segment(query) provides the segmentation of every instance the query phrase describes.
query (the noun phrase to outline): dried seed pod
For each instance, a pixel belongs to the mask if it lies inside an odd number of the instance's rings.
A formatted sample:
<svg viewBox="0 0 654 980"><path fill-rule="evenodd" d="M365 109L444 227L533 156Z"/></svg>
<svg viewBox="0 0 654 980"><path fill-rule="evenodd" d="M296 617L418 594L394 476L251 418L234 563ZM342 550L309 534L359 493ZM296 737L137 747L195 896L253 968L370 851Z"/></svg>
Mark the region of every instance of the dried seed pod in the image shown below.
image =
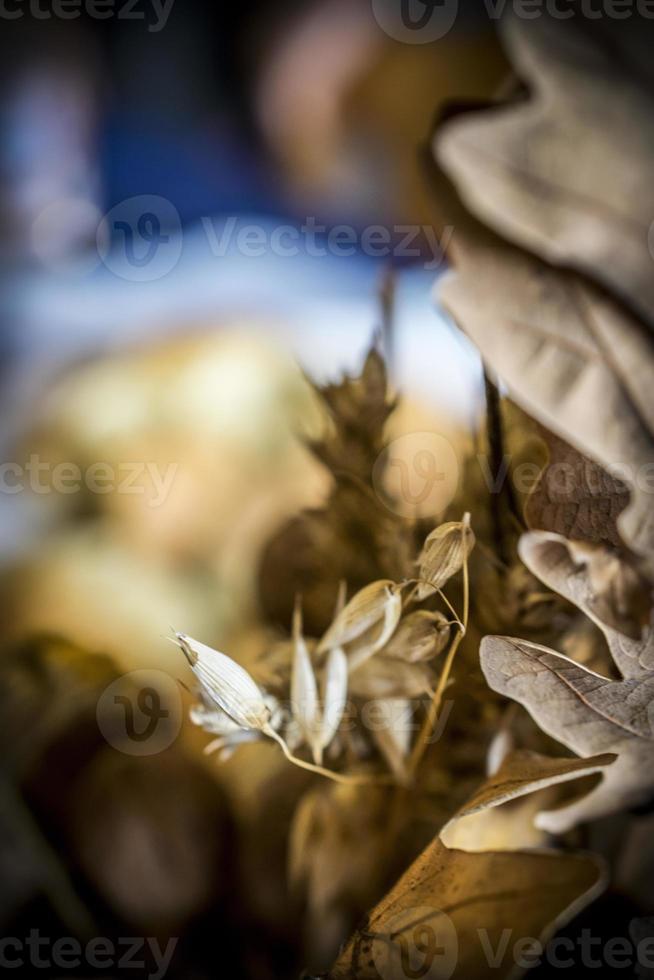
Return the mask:
<svg viewBox="0 0 654 980"><path fill-rule="evenodd" d="M451 625L441 612L432 612L425 610L418 610L409 614L402 619L390 640L383 649L383 656L403 660L410 663L416 663L429 660L444 650L449 642Z"/></svg>
<svg viewBox="0 0 654 980"><path fill-rule="evenodd" d="M349 690L352 695L371 699L418 698L433 691L436 676L427 663L412 663L379 655L369 660L355 670L350 672L349 681Z"/></svg>
<svg viewBox="0 0 654 980"><path fill-rule="evenodd" d="M228 656L205 645L184 634L176 633L177 642L185 655L207 698L218 706L241 728L263 730L267 728L270 720L270 711L258 686L248 672Z"/></svg>
<svg viewBox="0 0 654 980"><path fill-rule="evenodd" d="M335 647L330 651L325 668L323 710L319 742L319 759L322 755L322 752L331 742L339 727L345 709L348 684L348 665L347 658L341 647Z"/></svg>
<svg viewBox="0 0 654 980"><path fill-rule="evenodd" d="M379 580L368 585L355 594L336 617L320 642L318 648L319 653L338 646L343 646L356 640L375 627L379 627L375 636L372 653L384 646L394 631L400 618L402 609L401 586L389 580Z"/></svg>
<svg viewBox="0 0 654 980"><path fill-rule="evenodd" d="M417 591L417 597L422 600L432 594L436 590L441 589L447 581L461 570L475 544L475 537L470 525L469 515L467 513L461 522L448 522L438 527L430 533L426 539L418 562L420 581Z"/></svg>
<svg viewBox="0 0 654 980"><path fill-rule="evenodd" d="M296 602L293 621L293 662L291 680L291 704L293 715L305 740L311 745L315 745L320 723L317 683L311 660L302 632L302 620L300 604Z"/></svg>

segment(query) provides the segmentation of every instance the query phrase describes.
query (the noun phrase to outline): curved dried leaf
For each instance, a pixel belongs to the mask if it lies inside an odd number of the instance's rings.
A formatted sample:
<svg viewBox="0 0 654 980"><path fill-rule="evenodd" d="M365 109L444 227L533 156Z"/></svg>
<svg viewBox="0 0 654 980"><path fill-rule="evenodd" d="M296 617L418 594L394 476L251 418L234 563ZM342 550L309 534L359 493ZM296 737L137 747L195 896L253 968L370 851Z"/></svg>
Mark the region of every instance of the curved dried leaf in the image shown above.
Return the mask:
<svg viewBox="0 0 654 980"><path fill-rule="evenodd" d="M487 361L507 384L514 398L528 413L628 484L632 494L631 504L619 515L618 528L624 541L647 562L650 572L654 566L654 512L647 478L654 460L654 402L651 398L651 379L654 368L654 343L642 326L604 294L574 274L557 271L481 232L475 239L459 236L454 247L457 275L443 277L439 298L482 352Z"/></svg>
<svg viewBox="0 0 654 980"><path fill-rule="evenodd" d="M604 771L605 768L615 763L617 756L612 753L599 754L588 758L555 758L524 750L518 750L508 755L496 773L490 776L480 788L441 831L441 838L445 835L448 827L455 822L485 809L500 806L509 801L548 787Z"/></svg>
<svg viewBox="0 0 654 980"><path fill-rule="evenodd" d="M547 757L530 751L520 750L508 755L495 774L489 777L479 790L441 830L441 840L449 847L458 847L464 850L485 851L493 849L510 850L545 843L544 834L535 828L534 819L545 803L557 803L555 788L562 784L600 773L617 759L614 754L599 755L588 759ZM543 790L548 790L547 799L543 799ZM518 800L523 806L515 806Z"/></svg>
<svg viewBox="0 0 654 980"><path fill-rule="evenodd" d="M438 836L367 918L365 924L346 945L328 980L377 980L378 976L406 977L407 955L423 950L414 965L422 967L422 976L451 976L459 980L487 977L489 970L488 949L498 949L505 929L521 935L538 937L544 942L600 893L608 880L603 864L592 856L548 851L488 852L471 853L448 848ZM482 787L460 814L476 812L548 785L588 774L611 760L553 760L527 753L512 757L493 781ZM515 976L515 960L506 954L493 972L499 977ZM480 930L485 931L486 945L480 941ZM427 949L424 938L434 939Z"/></svg>
<svg viewBox="0 0 654 980"><path fill-rule="evenodd" d="M473 212L498 232L555 264L576 268L615 290L654 326L654 280L648 240L649 225L654 211L654 192L650 177L654 163L654 139L650 122L654 108L651 57L637 64L639 48L644 55L647 35L637 24L579 17L561 22L542 13L534 19L507 17L504 33L510 57L522 79L531 87L531 97L488 113L468 113L444 126L438 141L438 158Z"/></svg>
<svg viewBox="0 0 654 980"><path fill-rule="evenodd" d="M578 560L580 546L556 534L544 532L531 532L522 536L519 545L520 556L531 572L552 589L576 605L603 630L617 666L624 677L637 676L654 668L654 630L648 629L644 639L634 639L626 634L626 627L632 627L628 632L640 634L640 624L643 620L642 610L651 608L650 586L637 575L635 580L630 576L631 570L617 556L605 549L593 550L592 555L595 562L604 564L599 585L593 579L587 562ZM630 606L629 595L624 606L619 598L617 602L613 598L620 582L626 580L625 590L633 583L633 614L625 615ZM617 628L618 623L623 627L621 631Z"/></svg>
<svg viewBox="0 0 654 980"><path fill-rule="evenodd" d="M541 435L548 448L548 461L536 486L528 496L525 507L525 518L529 529L549 531L563 535L567 538L618 546L621 542L617 527L617 519L629 502L629 491L625 485L550 431L541 427Z"/></svg>
<svg viewBox="0 0 654 980"><path fill-rule="evenodd" d="M595 819L647 801L654 793L654 672L621 681L609 680L544 647L520 639L493 636L483 639L480 653L482 669L492 689L523 704L542 729L579 755L586 757L600 753L617 753L617 761L607 770L602 782L583 799L562 809L540 814L538 824L551 832L562 832L584 820Z"/></svg>

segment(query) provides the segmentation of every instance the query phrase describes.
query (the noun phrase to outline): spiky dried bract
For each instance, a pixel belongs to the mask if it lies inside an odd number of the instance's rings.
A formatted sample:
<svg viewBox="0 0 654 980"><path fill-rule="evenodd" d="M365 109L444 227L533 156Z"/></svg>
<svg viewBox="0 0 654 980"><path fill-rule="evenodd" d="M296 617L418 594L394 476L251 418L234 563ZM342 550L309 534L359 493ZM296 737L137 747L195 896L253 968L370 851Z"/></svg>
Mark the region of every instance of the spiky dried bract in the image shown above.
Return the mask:
<svg viewBox="0 0 654 980"><path fill-rule="evenodd" d="M219 707L239 726L246 729L264 730L270 722L270 711L259 688L249 673L228 656L184 634L176 633L177 640L202 688L207 697Z"/></svg>
<svg viewBox="0 0 654 980"><path fill-rule="evenodd" d="M470 526L469 517L467 514L462 522L448 522L434 529L426 539L418 562L420 582L416 594L421 601L443 587L447 581L460 571L475 545L475 536Z"/></svg>

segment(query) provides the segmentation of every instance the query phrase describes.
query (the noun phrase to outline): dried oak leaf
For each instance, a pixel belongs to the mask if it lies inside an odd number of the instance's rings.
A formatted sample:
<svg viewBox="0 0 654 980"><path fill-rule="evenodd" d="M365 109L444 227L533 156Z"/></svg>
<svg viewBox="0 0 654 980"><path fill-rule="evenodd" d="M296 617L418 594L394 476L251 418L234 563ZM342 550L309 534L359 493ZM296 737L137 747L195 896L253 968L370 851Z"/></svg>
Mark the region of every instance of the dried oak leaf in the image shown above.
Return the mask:
<svg viewBox="0 0 654 980"><path fill-rule="evenodd" d="M619 757L607 771L602 782L581 800L563 808L538 814L537 825L554 833L563 832L583 821L593 819L646 803L654 793L654 670L620 681L610 680L545 647L516 638L489 636L482 641L480 653L482 669L490 688L521 703L529 712L541 729L582 757L608 752L614 753Z"/></svg>
<svg viewBox="0 0 654 980"><path fill-rule="evenodd" d="M643 327L603 293L573 273L556 270L480 229L475 235L460 234L452 247L457 273L441 280L440 299L508 386L514 399L540 422L613 473L618 470L631 491L631 503L618 517L618 529L625 543L647 562L650 573L654 567L654 510L651 506L651 478L654 473L654 402L651 398L651 379L654 368L654 341Z"/></svg>
<svg viewBox="0 0 654 980"><path fill-rule="evenodd" d="M654 162L654 128L652 124L654 81L650 36L635 17L631 21L577 16L563 21L543 15L528 19L506 16L502 31L510 60L530 91L530 96L489 113L469 113L444 125L438 143L438 159L456 184L466 205L491 228L554 264L574 267L614 290L650 324L654 326L654 281L648 235L654 207L654 190L650 176Z"/></svg>
<svg viewBox="0 0 654 980"><path fill-rule="evenodd" d="M333 980L376 980L380 975L395 980L407 976L406 966L423 970L419 975L434 977L444 976L472 980L489 976L488 949L497 949L504 929L545 940L597 896L606 883L605 871L599 859L592 856L551 851L471 852L447 848L440 835L429 845L348 942L328 977ZM551 785L594 773L613 762L609 755L586 760L550 759L530 753L517 753L507 759L499 772L484 784L444 830L455 821ZM497 977L515 975L515 962L508 955L497 970ZM478 930L484 930L485 944Z"/></svg>
<svg viewBox="0 0 654 980"><path fill-rule="evenodd" d="M605 542L617 546L620 542L616 521L629 502L629 492L625 485L591 460L585 457L563 440L541 427L542 440L546 443L549 457L538 483L528 497L525 508L525 517L529 528L554 532L573 539L599 543Z"/></svg>
<svg viewBox="0 0 654 980"><path fill-rule="evenodd" d="M651 587L625 559L608 549L567 540L562 536L548 532L531 532L522 536L519 545L520 556L531 572L550 588L580 608L604 633L614 660L624 678L637 676L654 668L654 632L650 624L652 602Z"/></svg>

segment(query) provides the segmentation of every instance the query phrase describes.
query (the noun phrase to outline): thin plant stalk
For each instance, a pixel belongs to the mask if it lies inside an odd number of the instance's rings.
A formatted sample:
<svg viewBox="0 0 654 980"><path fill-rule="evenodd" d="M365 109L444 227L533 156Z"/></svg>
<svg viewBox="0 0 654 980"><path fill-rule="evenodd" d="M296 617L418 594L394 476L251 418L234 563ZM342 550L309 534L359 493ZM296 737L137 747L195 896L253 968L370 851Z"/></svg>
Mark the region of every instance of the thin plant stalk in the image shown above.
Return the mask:
<svg viewBox="0 0 654 980"><path fill-rule="evenodd" d="M413 749L409 762L409 771L411 778L414 778L427 746L440 710L443 695L448 683L453 662L459 647L467 631L469 616L469 576L467 556L463 564L463 613L462 620L456 619L459 630L451 646L421 729ZM466 531L464 526L462 534Z"/></svg>
<svg viewBox="0 0 654 980"><path fill-rule="evenodd" d="M287 760L301 769L320 775L338 783L351 785L393 784L392 778L348 775L339 773L301 759L293 754L284 740L273 728L266 728L263 733L275 740L280 746Z"/></svg>

